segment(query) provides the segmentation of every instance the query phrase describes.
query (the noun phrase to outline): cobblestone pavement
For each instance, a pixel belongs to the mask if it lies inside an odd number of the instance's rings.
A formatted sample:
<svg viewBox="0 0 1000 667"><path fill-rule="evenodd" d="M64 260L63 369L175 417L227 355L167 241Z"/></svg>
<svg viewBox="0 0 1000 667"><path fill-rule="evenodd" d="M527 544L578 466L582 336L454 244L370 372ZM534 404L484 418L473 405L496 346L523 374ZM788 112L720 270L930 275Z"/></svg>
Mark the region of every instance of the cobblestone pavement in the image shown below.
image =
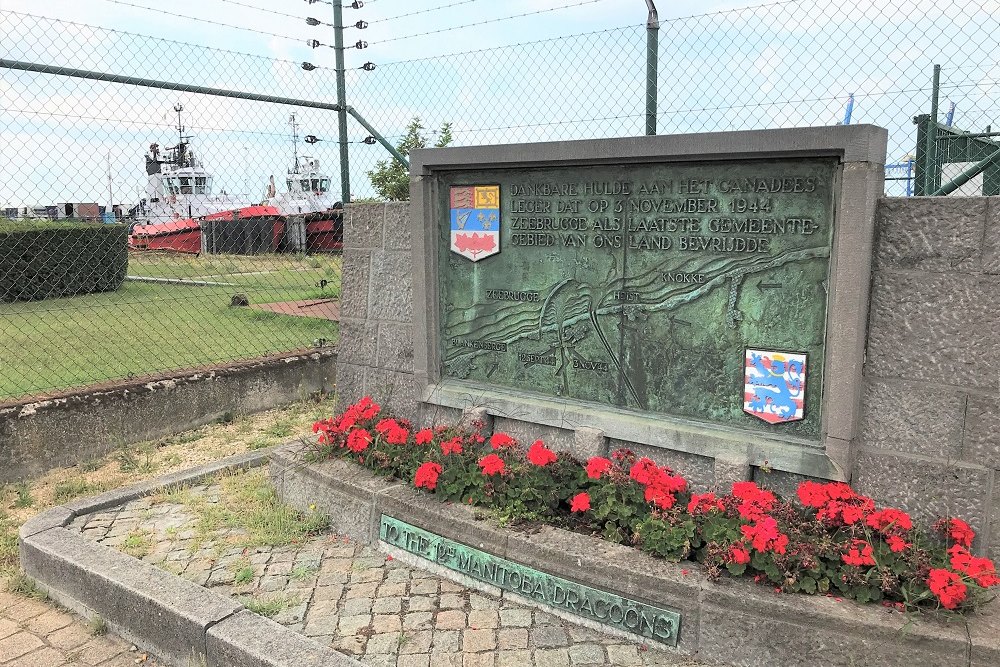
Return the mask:
<svg viewBox="0 0 1000 667"><path fill-rule="evenodd" d="M135 650L121 639L112 635L94 636L87 624L77 616L61 610L51 602L27 598L17 594L6 592L4 582L0 578L0 664L4 667L74 667L78 666L127 667L164 665Z"/></svg>
<svg viewBox="0 0 1000 667"><path fill-rule="evenodd" d="M147 498L134 501L120 508L76 519L84 536L125 551L218 592L238 597L251 609L369 665L409 667L565 667L580 665L666 665L694 667L702 664L580 626L506 598L483 594L397 562L372 548L329 533L289 546L242 548L232 546L246 534L229 526L199 533L199 517L184 505ZM219 486L195 486L189 492L208 502L202 508L219 503Z"/></svg>

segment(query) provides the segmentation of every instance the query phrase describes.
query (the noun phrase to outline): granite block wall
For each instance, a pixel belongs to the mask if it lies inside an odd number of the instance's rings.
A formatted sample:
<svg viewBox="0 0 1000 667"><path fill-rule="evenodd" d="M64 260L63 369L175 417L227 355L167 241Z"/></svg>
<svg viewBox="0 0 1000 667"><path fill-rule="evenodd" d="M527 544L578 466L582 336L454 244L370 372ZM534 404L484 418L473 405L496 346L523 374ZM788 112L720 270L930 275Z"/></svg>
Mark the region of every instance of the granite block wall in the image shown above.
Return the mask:
<svg viewBox="0 0 1000 667"><path fill-rule="evenodd" d="M883 503L901 506L925 521L948 513L965 517L979 531L978 548L1000 558L1000 410L1000 198L946 198L881 199L878 213L860 434L851 483ZM413 377L413 294L408 203L352 204L346 211L341 340L337 370L339 403L342 407L366 392L400 414L424 423L455 423L462 417L459 410L421 404ZM709 488L752 477L788 494L801 477L751 469L744 460L720 461L706 457L631 444L632 448L684 473L698 487ZM584 456L630 444L605 438L601 434L529 425L510 416L496 415L494 427L527 437L532 434Z"/></svg>
<svg viewBox="0 0 1000 667"><path fill-rule="evenodd" d="M979 532L979 547L1000 558L1000 492L996 481L1000 465L1000 235L1000 197L882 199L878 211L859 454L854 467L853 485L883 502L902 506L923 520L950 513L967 518Z"/></svg>
<svg viewBox="0 0 1000 667"><path fill-rule="evenodd" d="M366 393L401 417L418 419L416 387L413 377L413 291L408 202L351 204L345 210L340 342L338 354L338 385L336 402L338 411Z"/></svg>

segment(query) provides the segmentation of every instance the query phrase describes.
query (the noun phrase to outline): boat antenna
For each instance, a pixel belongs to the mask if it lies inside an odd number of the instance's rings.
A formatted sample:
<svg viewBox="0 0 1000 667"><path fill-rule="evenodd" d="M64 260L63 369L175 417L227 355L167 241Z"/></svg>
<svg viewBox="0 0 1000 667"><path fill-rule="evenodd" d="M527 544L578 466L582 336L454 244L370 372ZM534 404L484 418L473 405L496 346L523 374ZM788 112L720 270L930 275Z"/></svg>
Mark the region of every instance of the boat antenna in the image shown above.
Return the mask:
<svg viewBox="0 0 1000 667"><path fill-rule="evenodd" d="M298 139L297 134L297 125L295 112L290 115L289 122L292 128L293 140L293 173L299 173L298 168L299 162L298 164L297 143Z"/></svg>
<svg viewBox="0 0 1000 667"><path fill-rule="evenodd" d="M173 108L177 114L178 119L176 128L179 136L179 140L177 148L178 152L176 161L178 166L182 167L186 166L195 167L193 152L186 150L187 146L187 140L191 139L192 135L185 135L185 128L182 121L182 112L184 108L182 104L178 103ZM191 164L187 164L189 160Z"/></svg>

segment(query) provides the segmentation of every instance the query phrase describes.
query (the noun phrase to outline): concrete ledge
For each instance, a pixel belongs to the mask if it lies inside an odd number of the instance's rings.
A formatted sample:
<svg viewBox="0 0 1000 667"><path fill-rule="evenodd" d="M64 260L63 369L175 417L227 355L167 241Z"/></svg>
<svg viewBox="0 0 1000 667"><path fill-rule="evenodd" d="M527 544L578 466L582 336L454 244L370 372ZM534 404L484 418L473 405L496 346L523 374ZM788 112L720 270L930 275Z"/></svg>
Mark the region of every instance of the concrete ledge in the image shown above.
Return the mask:
<svg viewBox="0 0 1000 667"><path fill-rule="evenodd" d="M33 517L24 523L19 530L19 538L23 539L52 528L61 528L69 525L76 516L76 514L64 506L59 506L45 511Z"/></svg>
<svg viewBox="0 0 1000 667"><path fill-rule="evenodd" d="M961 617L906 615L875 605L863 605L831 597L781 594L743 579L708 580L695 564L673 564L628 547L551 526L529 533L501 529L485 521L476 521L471 508L441 503L402 485L380 480L368 471L341 460L306 466L288 449L276 451L271 464L294 494L281 496L284 501L303 509L335 497L342 516L362 516L369 527L368 537L357 536L379 545L377 517L384 513L430 531L542 571L632 599L678 610L682 615L677 652L711 663L727 665L849 665L878 664L882 667L909 667L916 658L922 666L967 665L977 667L1000 664L1000 611L991 604L977 616ZM434 570L440 576L451 576L468 586L477 584L443 568ZM411 564L428 569L435 566L416 558ZM393 546L380 545L385 551L395 553Z"/></svg>
<svg viewBox="0 0 1000 667"><path fill-rule="evenodd" d="M336 651L322 646L308 638L270 620L245 610L229 617L207 630L207 659L209 664L230 667L357 667L360 663Z"/></svg>
<svg viewBox="0 0 1000 667"><path fill-rule="evenodd" d="M87 540L74 530L64 528L75 518L183 484L195 484L216 473L259 467L267 462L274 448L233 456L226 459L55 508L36 516L22 527L19 541L22 569L57 601L87 618L99 616L119 635L177 666L206 663L207 667L305 667L324 665L360 667L360 663L245 610L240 603L113 549Z"/></svg>
<svg viewBox="0 0 1000 667"><path fill-rule="evenodd" d="M113 549L92 543L65 528L54 528L30 537L22 543L22 565L26 574L39 582L54 598L68 607L76 609L82 604L105 620L109 626L128 640L150 647L152 651L172 664L182 665L192 657L206 654L205 633L210 626L238 612L242 607L238 602L221 596L152 565L146 564Z"/></svg>
<svg viewBox="0 0 1000 667"><path fill-rule="evenodd" d="M77 516L94 513L111 507L115 507L145 496L182 484L193 484L221 472L243 470L264 465L269 459L271 450L263 449L230 456L223 459L166 475L135 485L76 500L63 506Z"/></svg>
<svg viewBox="0 0 1000 667"><path fill-rule="evenodd" d="M318 392L331 391L335 384L336 352L330 348L270 356L237 363L177 371L167 374L98 385L87 389L0 403L0 484L43 473L55 467L70 466L108 453L116 446L155 439L213 422L227 415L258 412L300 400ZM63 437L66 432L73 432L74 438Z"/></svg>
<svg viewBox="0 0 1000 667"><path fill-rule="evenodd" d="M328 515L340 533L360 541L371 541L374 535L377 539L379 518L374 511L374 495L392 486L368 471L340 460L333 460L317 464L309 464L304 460L305 451L300 446L285 446L276 451L269 466L270 479L283 501L292 506L304 510L314 509ZM338 480L340 484L330 484L331 480Z"/></svg>

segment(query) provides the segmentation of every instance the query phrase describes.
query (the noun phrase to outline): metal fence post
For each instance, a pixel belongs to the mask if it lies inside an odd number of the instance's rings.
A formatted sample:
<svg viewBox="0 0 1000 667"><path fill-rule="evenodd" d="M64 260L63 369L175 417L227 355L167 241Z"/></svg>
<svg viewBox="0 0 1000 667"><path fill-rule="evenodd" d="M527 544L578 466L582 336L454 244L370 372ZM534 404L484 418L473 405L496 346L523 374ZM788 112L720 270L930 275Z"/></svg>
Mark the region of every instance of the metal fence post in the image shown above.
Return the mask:
<svg viewBox="0 0 1000 667"><path fill-rule="evenodd" d="M658 36L659 24L657 11L653 0L646 0L648 10L647 29L646 70L646 135L655 135L657 131L657 100Z"/></svg>
<svg viewBox="0 0 1000 667"><path fill-rule="evenodd" d="M338 131L342 201L345 205L350 202L349 146L347 142L347 120L344 46L343 31L344 31L342 5L342 0L332 0L334 20L334 35L337 103L340 108L338 112Z"/></svg>
<svg viewBox="0 0 1000 667"><path fill-rule="evenodd" d="M936 64L934 68L930 117L928 121L926 136L926 145L924 167L924 185L923 194L928 195L936 191L936 153L938 108L939 102L941 66Z"/></svg>

